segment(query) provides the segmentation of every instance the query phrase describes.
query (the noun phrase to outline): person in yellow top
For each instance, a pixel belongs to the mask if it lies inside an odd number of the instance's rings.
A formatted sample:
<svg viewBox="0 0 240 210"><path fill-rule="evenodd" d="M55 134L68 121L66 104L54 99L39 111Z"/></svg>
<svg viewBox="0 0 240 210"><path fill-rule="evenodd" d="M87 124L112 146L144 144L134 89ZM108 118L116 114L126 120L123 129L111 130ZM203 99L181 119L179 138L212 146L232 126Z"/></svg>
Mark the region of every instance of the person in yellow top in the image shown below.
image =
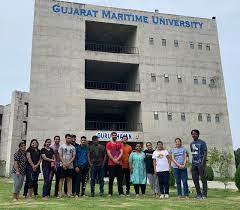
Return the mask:
<svg viewBox="0 0 240 210"><path fill-rule="evenodd" d="M122 174L123 178L122 176L123 180L125 176L126 186L126 196L129 196L130 194L130 172L129 161L129 157L132 151L132 147L131 146L127 144L128 138L126 135L122 137L123 148L122 165Z"/></svg>

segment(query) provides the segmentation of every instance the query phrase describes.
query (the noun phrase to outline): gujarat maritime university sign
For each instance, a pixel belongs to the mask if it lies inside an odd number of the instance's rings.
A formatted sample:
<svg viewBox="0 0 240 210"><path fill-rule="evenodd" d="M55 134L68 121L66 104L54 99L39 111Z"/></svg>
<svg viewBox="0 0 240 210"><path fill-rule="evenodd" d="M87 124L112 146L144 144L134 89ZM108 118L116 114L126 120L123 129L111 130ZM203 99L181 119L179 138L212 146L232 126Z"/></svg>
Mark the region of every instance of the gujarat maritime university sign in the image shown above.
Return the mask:
<svg viewBox="0 0 240 210"><path fill-rule="evenodd" d="M171 26L176 27L193 28L202 29L203 25L203 23L202 22L186 20L182 19L174 19L168 18L161 16L160 17L155 15L151 16L148 16L130 13L114 12L110 10L101 10L85 9L77 7L73 7L61 6L60 4L56 4L52 6L52 11L55 13L60 13L65 15L69 15L85 17L93 17L107 19L121 21L126 21L139 23L161 25Z"/></svg>

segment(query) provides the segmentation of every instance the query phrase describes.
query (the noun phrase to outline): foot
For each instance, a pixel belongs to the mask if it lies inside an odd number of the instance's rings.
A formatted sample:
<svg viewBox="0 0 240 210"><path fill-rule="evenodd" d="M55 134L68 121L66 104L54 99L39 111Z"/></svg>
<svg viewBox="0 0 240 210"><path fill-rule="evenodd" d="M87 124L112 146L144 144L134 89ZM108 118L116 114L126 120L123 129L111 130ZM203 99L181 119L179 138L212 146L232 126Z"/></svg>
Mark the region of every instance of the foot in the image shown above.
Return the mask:
<svg viewBox="0 0 240 210"><path fill-rule="evenodd" d="M109 194L108 197L112 197L112 194Z"/></svg>
<svg viewBox="0 0 240 210"><path fill-rule="evenodd" d="M48 200L48 197L42 197L43 200Z"/></svg>
<svg viewBox="0 0 240 210"><path fill-rule="evenodd" d="M95 197L95 194L93 193L91 193L91 197Z"/></svg>
<svg viewBox="0 0 240 210"><path fill-rule="evenodd" d="M125 197L125 195L123 194L118 195L121 197Z"/></svg>
<svg viewBox="0 0 240 210"><path fill-rule="evenodd" d="M79 195L76 195L73 197L78 198L79 198Z"/></svg>
<svg viewBox="0 0 240 210"><path fill-rule="evenodd" d="M202 199L207 199L207 197L208 196L204 195L203 194Z"/></svg>
<svg viewBox="0 0 240 210"><path fill-rule="evenodd" d="M202 199L202 196L200 195L198 195L194 198L200 200Z"/></svg>
<svg viewBox="0 0 240 210"><path fill-rule="evenodd" d="M185 199L189 199L189 196L185 196Z"/></svg>
<svg viewBox="0 0 240 210"><path fill-rule="evenodd" d="M166 195L164 196L167 200L169 198L169 194L165 194Z"/></svg>
<svg viewBox="0 0 240 210"><path fill-rule="evenodd" d="M19 200L15 198L14 197L13 202L17 202Z"/></svg>
<svg viewBox="0 0 240 210"><path fill-rule="evenodd" d="M104 196L104 193L99 193L99 196L102 197Z"/></svg>
<svg viewBox="0 0 240 210"><path fill-rule="evenodd" d="M129 197L130 195L130 193L125 193L127 194L125 195Z"/></svg>
<svg viewBox="0 0 240 210"><path fill-rule="evenodd" d="M136 197L139 197L139 194L136 194Z"/></svg>
<svg viewBox="0 0 240 210"><path fill-rule="evenodd" d="M159 198L162 199L164 198L164 195L162 193Z"/></svg>
<svg viewBox="0 0 240 210"><path fill-rule="evenodd" d="M178 195L178 198L180 199L184 198L180 195Z"/></svg>

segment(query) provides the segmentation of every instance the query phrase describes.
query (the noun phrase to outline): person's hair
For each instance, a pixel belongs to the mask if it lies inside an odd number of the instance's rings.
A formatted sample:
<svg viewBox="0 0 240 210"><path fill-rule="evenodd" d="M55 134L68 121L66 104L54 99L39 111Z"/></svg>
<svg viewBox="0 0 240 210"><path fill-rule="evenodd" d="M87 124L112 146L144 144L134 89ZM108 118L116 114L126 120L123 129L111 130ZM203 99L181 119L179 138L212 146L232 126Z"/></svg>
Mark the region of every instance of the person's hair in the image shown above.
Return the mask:
<svg viewBox="0 0 240 210"><path fill-rule="evenodd" d="M161 141L157 141L157 146L159 143L163 145L163 142Z"/></svg>
<svg viewBox="0 0 240 210"><path fill-rule="evenodd" d="M87 139L86 136L81 136L81 141L83 139Z"/></svg>
<svg viewBox="0 0 240 210"><path fill-rule="evenodd" d="M114 132L111 133L111 137L114 133L115 134L117 135L117 132L114 131Z"/></svg>
<svg viewBox="0 0 240 210"><path fill-rule="evenodd" d="M193 129L191 132L191 134L194 132L198 134L198 137L200 135L200 131L196 129Z"/></svg>
<svg viewBox="0 0 240 210"><path fill-rule="evenodd" d="M32 139L30 143L29 148L33 148L31 146L34 141L37 143L37 147L36 147L38 150L39 143L37 139Z"/></svg>
<svg viewBox="0 0 240 210"><path fill-rule="evenodd" d="M55 137L54 135L54 140L57 138L61 139L60 138L60 136L56 135Z"/></svg>
<svg viewBox="0 0 240 210"><path fill-rule="evenodd" d="M152 146L152 143L150 142L146 142L146 146L147 144L151 144Z"/></svg>
<svg viewBox="0 0 240 210"><path fill-rule="evenodd" d="M175 143L178 139L182 144L182 139L178 137L176 138L175 139Z"/></svg>
<svg viewBox="0 0 240 210"><path fill-rule="evenodd" d="M121 139L123 139L125 136L128 140L128 136L127 135L123 135Z"/></svg>
<svg viewBox="0 0 240 210"><path fill-rule="evenodd" d="M66 133L65 138L70 137L72 137L71 134L67 134Z"/></svg>
<svg viewBox="0 0 240 210"><path fill-rule="evenodd" d="M92 141L94 141L98 139L98 136L94 135L93 137L92 135Z"/></svg>
<svg viewBox="0 0 240 210"><path fill-rule="evenodd" d="M46 145L47 141L51 140L50 141L52 140L48 138L47 138L44 143L44 148Z"/></svg>
<svg viewBox="0 0 240 210"><path fill-rule="evenodd" d="M26 145L26 143L22 141L22 142L19 143L18 148L19 148L23 145L27 146Z"/></svg>
<svg viewBox="0 0 240 210"><path fill-rule="evenodd" d="M72 138L76 138L76 134L75 136L73 133Z"/></svg>

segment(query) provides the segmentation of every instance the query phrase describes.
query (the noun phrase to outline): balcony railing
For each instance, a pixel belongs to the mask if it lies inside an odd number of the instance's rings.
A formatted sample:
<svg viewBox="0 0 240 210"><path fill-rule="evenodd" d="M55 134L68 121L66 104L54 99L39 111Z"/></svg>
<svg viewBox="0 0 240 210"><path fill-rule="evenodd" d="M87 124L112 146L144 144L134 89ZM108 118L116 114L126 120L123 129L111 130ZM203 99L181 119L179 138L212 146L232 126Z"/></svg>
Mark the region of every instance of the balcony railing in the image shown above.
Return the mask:
<svg viewBox="0 0 240 210"><path fill-rule="evenodd" d="M94 89L107 90L124 91L130 91L139 92L140 90L140 84L132 85L127 84L129 83L122 83L112 82L108 82L94 81L86 80L85 83L85 87L88 89Z"/></svg>
<svg viewBox="0 0 240 210"><path fill-rule="evenodd" d="M136 47L128 46L124 46L112 44L102 43L86 42L85 47L86 50L95 51L107 52L111 53L115 53L132 54L138 54L138 48Z"/></svg>
<svg viewBox="0 0 240 210"><path fill-rule="evenodd" d="M97 121L90 121L86 120L86 125L85 123L86 130L98 130L115 131L142 131L142 123L135 123L135 124L127 122L115 122Z"/></svg>

